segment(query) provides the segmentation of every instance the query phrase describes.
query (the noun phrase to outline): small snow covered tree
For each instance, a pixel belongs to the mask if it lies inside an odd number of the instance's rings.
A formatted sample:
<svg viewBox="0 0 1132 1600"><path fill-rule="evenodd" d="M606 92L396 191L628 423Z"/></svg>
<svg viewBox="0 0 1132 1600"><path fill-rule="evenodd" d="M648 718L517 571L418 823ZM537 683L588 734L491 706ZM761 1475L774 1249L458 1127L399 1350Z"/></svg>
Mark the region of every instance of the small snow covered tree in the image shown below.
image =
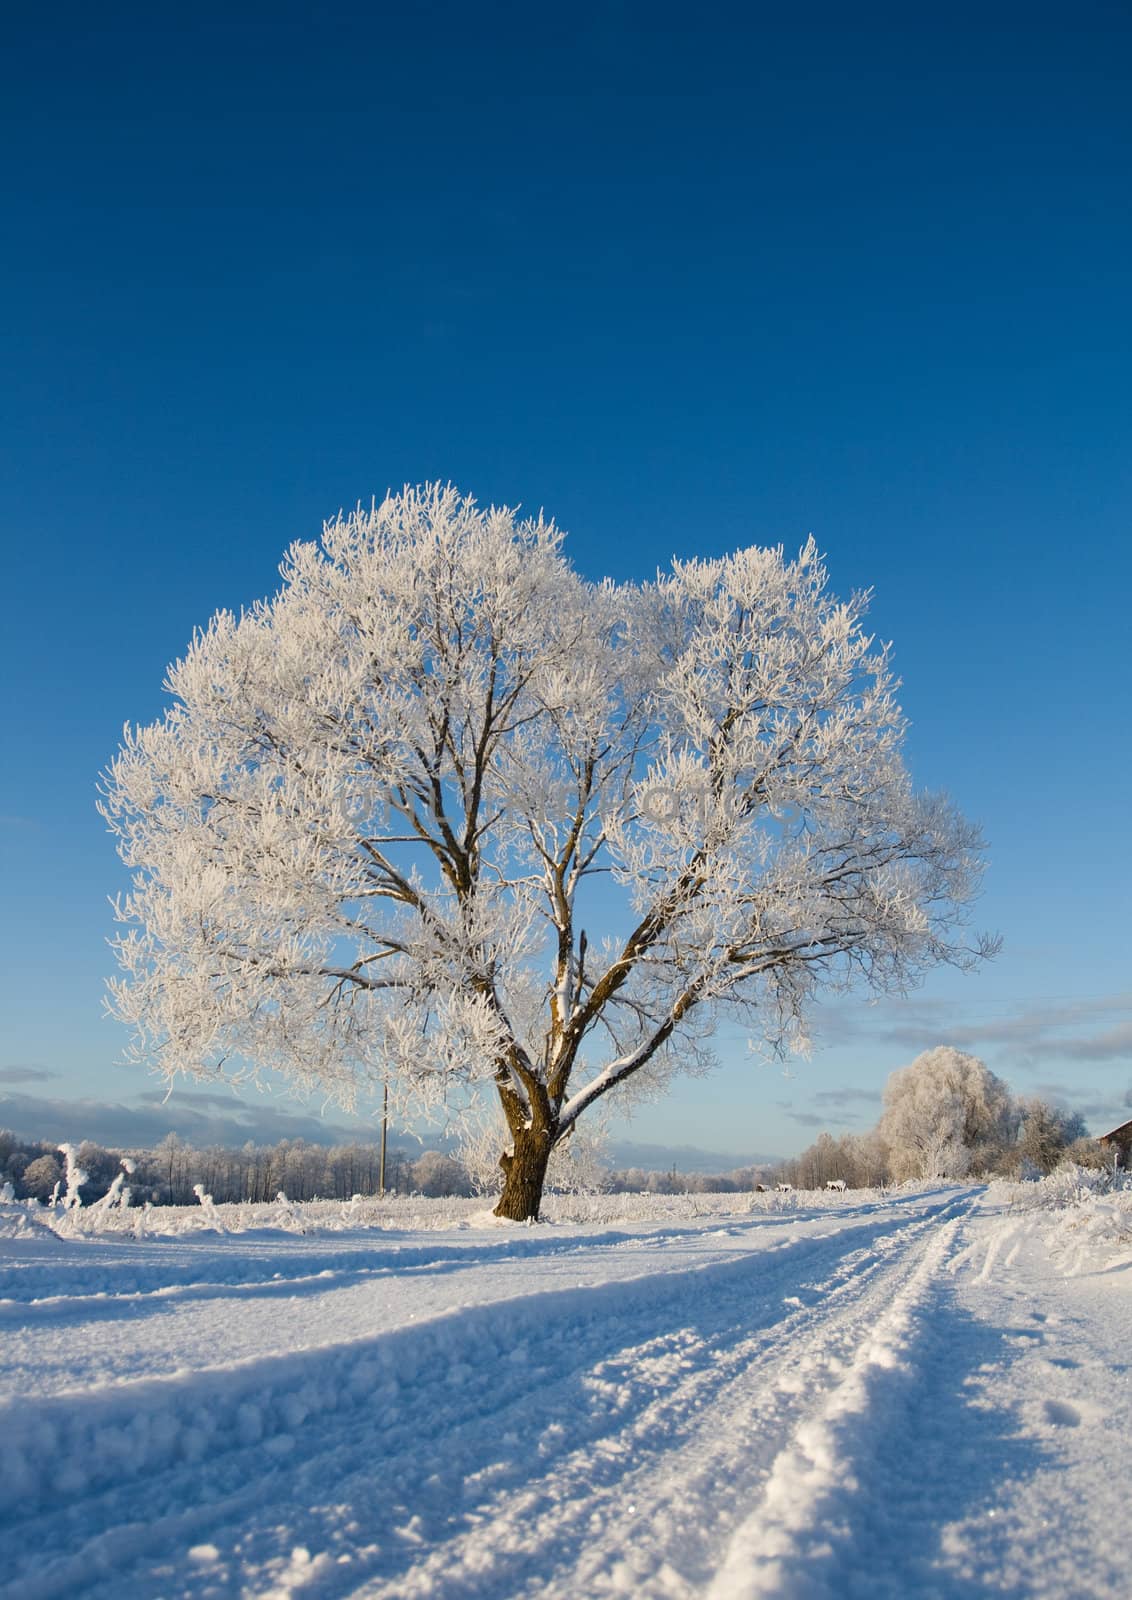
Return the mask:
<svg viewBox="0 0 1132 1600"><path fill-rule="evenodd" d="M459 1161L439 1151L425 1151L412 1166L412 1183L414 1188L427 1197L464 1196L472 1192L472 1186L468 1174Z"/></svg>
<svg viewBox="0 0 1132 1600"><path fill-rule="evenodd" d="M80 1209L82 1205L81 1188L88 1182L88 1173L79 1162L79 1154L74 1145L66 1142L58 1146L65 1162L65 1176L67 1185L64 1198L64 1206L67 1211Z"/></svg>
<svg viewBox="0 0 1132 1600"><path fill-rule="evenodd" d="M923 1052L907 1067L890 1074L884 1093L885 1108L877 1132L888 1149L891 1173L898 1181L913 1178L960 1178L993 1162L1014 1139L1018 1125L1018 1109L1007 1084L996 1076L978 1058L943 1045Z"/></svg>
<svg viewBox="0 0 1132 1600"><path fill-rule="evenodd" d="M131 731L104 781L102 806L134 881L119 907L123 977L112 986L114 1010L135 1030L135 1052L165 1073L254 1075L268 1069L344 1101L388 1081L395 1108L420 1112L487 1085L497 1094L509 1134L498 1213L516 1220L536 1216L550 1153L594 1102L642 1080L710 1063L707 1041L721 1014L740 1017L773 1049L801 1039L808 1002L821 987L861 981L877 990L903 989L933 963L973 964L990 946L961 939L962 913L979 880L979 836L944 800L914 794L900 756L904 727L886 654L862 628L866 596L836 601L812 540L791 560L778 547L682 562L643 586L585 582L566 562L558 529L430 485L327 523L321 541L291 546L277 594L240 617L220 612L167 676L173 704L158 723Z"/></svg>
<svg viewBox="0 0 1132 1600"><path fill-rule="evenodd" d="M1016 1154L1020 1162L1029 1162L1039 1173L1048 1174L1056 1166L1064 1151L1077 1140L1087 1137L1087 1127L1079 1113L1073 1113L1052 1105L1037 1096L1022 1102L1020 1107L1021 1119Z"/></svg>
<svg viewBox="0 0 1132 1600"><path fill-rule="evenodd" d="M23 1172L22 1184L26 1194L31 1198L46 1202L62 1181L62 1168L55 1155L45 1154L30 1162Z"/></svg>

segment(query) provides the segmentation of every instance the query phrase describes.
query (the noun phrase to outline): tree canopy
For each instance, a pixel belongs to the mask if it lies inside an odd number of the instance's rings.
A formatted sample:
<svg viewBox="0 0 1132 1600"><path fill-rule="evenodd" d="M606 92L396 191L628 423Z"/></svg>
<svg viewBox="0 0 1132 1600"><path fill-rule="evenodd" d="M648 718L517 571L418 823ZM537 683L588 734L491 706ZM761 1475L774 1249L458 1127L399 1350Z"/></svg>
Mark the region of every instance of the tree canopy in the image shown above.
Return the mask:
<svg viewBox="0 0 1132 1600"><path fill-rule="evenodd" d="M947 1045L923 1051L911 1064L891 1074L884 1090L884 1112L878 1127L879 1137L888 1148L891 1173L898 1181L909 1178L962 1177L971 1169L985 1170L1012 1145L1018 1131L1019 1108L1007 1084L988 1069L980 1059Z"/></svg>
<svg viewBox="0 0 1132 1600"><path fill-rule="evenodd" d="M638 1078L710 1063L709 1035L724 1012L738 1017L773 1050L802 1041L809 1002L826 985L901 991L938 961L969 967L993 946L963 937L964 912L980 880L980 837L945 798L916 794L900 757L905 727L888 654L864 629L867 594L836 600L812 539L791 559L781 547L681 562L643 584L590 583L571 569L557 527L431 484L327 522L320 542L292 545L277 594L240 616L220 611L168 672L169 710L153 725L130 730L103 783L102 808L134 877L121 903L116 1014L133 1028L136 1054L168 1075L277 1073L346 1102L387 1080L399 1107L433 1109L480 1085L496 1093L509 1131L501 1215L535 1216L548 1156L590 1105Z"/></svg>

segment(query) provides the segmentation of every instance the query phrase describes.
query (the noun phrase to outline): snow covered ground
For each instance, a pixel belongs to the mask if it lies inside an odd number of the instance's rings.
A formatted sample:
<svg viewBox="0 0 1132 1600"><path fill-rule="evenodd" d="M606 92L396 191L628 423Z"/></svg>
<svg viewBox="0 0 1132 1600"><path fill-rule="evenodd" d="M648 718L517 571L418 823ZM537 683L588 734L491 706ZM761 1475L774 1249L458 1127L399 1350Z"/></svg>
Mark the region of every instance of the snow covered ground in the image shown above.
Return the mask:
<svg viewBox="0 0 1132 1600"><path fill-rule="evenodd" d="M916 1193L560 1203L549 1227L488 1226L476 1204L231 1208L209 1229L201 1212L103 1219L115 1230L60 1238L24 1207L0 1209L0 1589L6 1597L306 1596L439 1597L758 1597L1106 1596L1129 1592L1125 1535L1132 1337L1132 1245L1113 1227L1076 1228L1067 1216L1008 1207L1005 1192L946 1187Z"/></svg>

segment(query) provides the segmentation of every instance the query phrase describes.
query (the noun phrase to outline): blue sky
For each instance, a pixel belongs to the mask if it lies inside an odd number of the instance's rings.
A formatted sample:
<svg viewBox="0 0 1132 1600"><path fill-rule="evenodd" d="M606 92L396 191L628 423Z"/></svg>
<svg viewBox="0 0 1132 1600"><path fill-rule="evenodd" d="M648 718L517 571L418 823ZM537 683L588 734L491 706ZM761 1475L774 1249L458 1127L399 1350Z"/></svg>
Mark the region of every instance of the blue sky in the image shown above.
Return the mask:
<svg viewBox="0 0 1132 1600"><path fill-rule="evenodd" d="M872 585L876 631L895 640L917 781L949 790L986 827L992 861L977 919L1007 940L995 967L962 982L943 974L906 1003L827 1007L817 1054L787 1078L728 1043L724 1070L637 1114L634 1137L741 1152L797 1150L821 1127L867 1127L887 1072L938 1041L971 1047L1023 1092L1059 1092L1099 1124L1122 1117L1132 1078L1132 987L1128 967L1130 357L1132 23L1124 6L810 9L793 22L776 7L109 6L10 18L0 72L5 245L0 254L0 522L5 554L1 1095L135 1104L154 1084L118 1062L125 1039L100 1013L111 895L123 881L93 793L123 725L159 714L164 668L211 612L270 592L283 548L341 507L399 484L442 476L482 499L545 507L570 532L569 553L586 575L645 576L670 557L818 536L838 591Z"/></svg>

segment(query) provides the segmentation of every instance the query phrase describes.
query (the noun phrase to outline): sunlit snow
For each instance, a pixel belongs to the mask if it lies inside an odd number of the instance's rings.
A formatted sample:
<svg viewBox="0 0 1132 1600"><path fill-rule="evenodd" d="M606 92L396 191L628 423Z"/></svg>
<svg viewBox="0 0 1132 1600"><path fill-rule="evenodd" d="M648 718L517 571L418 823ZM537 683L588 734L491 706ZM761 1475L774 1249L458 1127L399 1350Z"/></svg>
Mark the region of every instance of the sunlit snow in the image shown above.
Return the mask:
<svg viewBox="0 0 1132 1600"><path fill-rule="evenodd" d="M547 1226L498 1225L475 1200L88 1211L0 1205L0 1571L11 1595L46 1596L515 1596L965 1596L974 1593L1063 1596L1124 1592L1124 1445L1130 1407L1125 1353L1132 1335L1132 1196L1058 1192L1049 1184L811 1194L552 1198Z"/></svg>

